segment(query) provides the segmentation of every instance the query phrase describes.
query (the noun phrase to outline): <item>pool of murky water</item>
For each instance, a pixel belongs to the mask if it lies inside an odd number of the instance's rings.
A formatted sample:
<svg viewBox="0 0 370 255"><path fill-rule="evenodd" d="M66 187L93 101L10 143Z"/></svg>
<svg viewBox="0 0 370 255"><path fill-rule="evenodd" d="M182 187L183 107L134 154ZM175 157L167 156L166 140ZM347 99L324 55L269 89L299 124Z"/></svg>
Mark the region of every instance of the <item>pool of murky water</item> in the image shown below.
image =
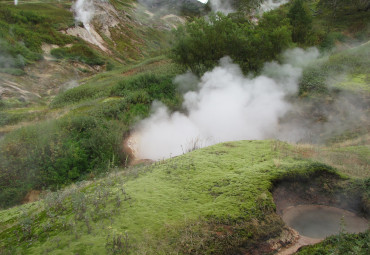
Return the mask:
<svg viewBox="0 0 370 255"><path fill-rule="evenodd" d="M282 218L287 225L299 232L299 234L307 237L320 239L340 233L341 230L349 233L357 233L366 231L369 226L369 222L365 219L349 211L333 207L318 205L300 205L288 207L284 210Z"/></svg>

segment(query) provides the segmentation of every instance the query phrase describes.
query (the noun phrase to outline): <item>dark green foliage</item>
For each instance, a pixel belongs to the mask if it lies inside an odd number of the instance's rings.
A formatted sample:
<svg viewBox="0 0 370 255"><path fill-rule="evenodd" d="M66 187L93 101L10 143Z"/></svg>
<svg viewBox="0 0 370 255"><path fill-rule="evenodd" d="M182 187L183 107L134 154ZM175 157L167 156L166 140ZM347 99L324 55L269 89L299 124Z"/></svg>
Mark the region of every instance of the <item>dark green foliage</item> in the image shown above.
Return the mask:
<svg viewBox="0 0 370 255"><path fill-rule="evenodd" d="M118 96L123 97L120 99L112 100L96 106L92 109L88 111L89 114L100 118L106 118L122 120L128 125L132 124L139 116L144 117L148 116L150 107L154 100L162 101L171 108L174 109L178 108L181 104L180 96L176 91L176 86L172 83L173 75L157 75L148 73L150 74L142 74L122 81L112 88L111 92L111 96L117 97Z"/></svg>
<svg viewBox="0 0 370 255"><path fill-rule="evenodd" d="M348 234L342 233L336 236L329 237L325 241L315 245L303 247L297 254L302 255L318 255L347 254L366 255L370 253L370 230L366 231L368 232L357 234Z"/></svg>
<svg viewBox="0 0 370 255"><path fill-rule="evenodd" d="M319 46L321 50L325 51L330 50L333 48L334 48L336 42L338 41L342 42L345 40L345 36L342 34L338 32L331 32L327 34L326 34L322 41L321 42Z"/></svg>
<svg viewBox="0 0 370 255"><path fill-rule="evenodd" d="M230 17L225 16L220 13L216 15L211 15L208 20L205 18L200 18L176 30L176 40L172 50L172 59L197 74L201 74L217 65L220 58L226 56L230 56L235 62L239 64L244 72L257 71L262 67L264 62L274 59L282 50L287 48L291 43L291 35L288 20L269 13L264 15L260 22L260 25L256 26L246 23L239 23L235 21Z"/></svg>
<svg viewBox="0 0 370 255"><path fill-rule="evenodd" d="M308 7L304 4L303 0L294 0L294 1L289 11L288 16L290 20L290 22L292 26L292 41L302 45L307 44L308 38L311 32L312 28L312 16Z"/></svg>
<svg viewBox="0 0 370 255"><path fill-rule="evenodd" d="M104 65L105 63L94 51L87 46L83 44L79 43L80 44L75 44L71 47L66 47L54 49L51 52L52 55L58 59L65 59L82 62L87 64L90 65Z"/></svg>
<svg viewBox="0 0 370 255"><path fill-rule="evenodd" d="M87 174L93 171L96 172L105 171L109 162L114 165L119 164L123 156L121 150L121 146L122 136L124 131L122 125L111 121L106 121L84 116L78 116L65 118L59 120L22 128L11 133L0 143L0 167L1 171L0 180L0 207L5 207L19 203L29 189L41 189L49 187L56 188L70 183L83 178Z"/></svg>
<svg viewBox="0 0 370 255"><path fill-rule="evenodd" d="M105 106L97 106L98 108L103 107L102 111L121 111L124 109L131 109L128 105L137 104L150 105L153 100L159 100L164 102L171 106L176 107L180 104L179 100L179 96L176 92L176 88L172 81L174 74L166 75L161 75L148 73L146 74L141 74L124 79L116 84L112 85L110 84L104 85L97 83L93 83L85 84L67 91L58 95L51 103L52 108L64 106L68 104L77 103L88 99L92 99L110 96L117 96L124 97L125 101L120 107L114 106L109 106L112 104L116 105L117 102L104 103ZM117 118L115 113L113 118ZM107 108L112 107L112 110Z"/></svg>
<svg viewBox="0 0 370 255"><path fill-rule="evenodd" d="M0 4L0 54L5 60L0 61L0 69L9 73L10 68L16 68L21 69L26 65L42 58L42 52L41 47L42 43L47 43L60 45L64 45L73 41L72 37L62 34L56 30L51 19L35 11L25 10L10 5Z"/></svg>
<svg viewBox="0 0 370 255"><path fill-rule="evenodd" d="M151 101L156 99L161 100L167 98L172 98L175 96L176 88L172 82L173 76L149 74L143 74L124 80L116 85L112 90L111 95L114 96L122 96L133 95L132 92L139 92L135 97L134 101L140 100L144 103L148 103L149 99ZM145 92L150 97L145 100Z"/></svg>

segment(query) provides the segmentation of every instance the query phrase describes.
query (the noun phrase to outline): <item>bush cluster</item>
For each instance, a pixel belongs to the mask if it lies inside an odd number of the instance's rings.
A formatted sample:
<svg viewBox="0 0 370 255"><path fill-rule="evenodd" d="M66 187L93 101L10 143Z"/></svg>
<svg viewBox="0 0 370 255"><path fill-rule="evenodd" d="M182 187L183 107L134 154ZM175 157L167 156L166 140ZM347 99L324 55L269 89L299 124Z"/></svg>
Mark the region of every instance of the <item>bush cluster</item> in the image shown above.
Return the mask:
<svg viewBox="0 0 370 255"><path fill-rule="evenodd" d="M274 59L283 50L289 47L292 43L291 27L287 18L283 18L275 11L270 13L265 13L258 25L240 21L230 16L226 16L220 13L214 15L210 15L208 19L204 17L200 18L177 29L175 34L176 40L172 49L172 59L197 74L201 74L214 67L218 64L219 59L225 56L230 56L235 62L239 64L244 72L257 71L262 67L265 62Z"/></svg>
<svg viewBox="0 0 370 255"><path fill-rule="evenodd" d="M81 43L77 44L75 44L71 47L65 47L53 49L51 52L51 56L52 55L58 59L66 59L70 60L77 61L88 64L89 65L104 65L105 63L101 57L97 55L94 51L87 46Z"/></svg>
<svg viewBox="0 0 370 255"><path fill-rule="evenodd" d="M32 126L24 127L13 132L6 136L0 143L0 167L1 171L0 180L0 207L5 207L13 205L20 202L28 191L32 189L36 189L41 190L49 187L55 189L81 179L91 172L98 173L106 170L108 164L113 164L118 165L124 156L121 150L121 144L123 132L123 125L113 121L108 121L86 116L73 116Z"/></svg>

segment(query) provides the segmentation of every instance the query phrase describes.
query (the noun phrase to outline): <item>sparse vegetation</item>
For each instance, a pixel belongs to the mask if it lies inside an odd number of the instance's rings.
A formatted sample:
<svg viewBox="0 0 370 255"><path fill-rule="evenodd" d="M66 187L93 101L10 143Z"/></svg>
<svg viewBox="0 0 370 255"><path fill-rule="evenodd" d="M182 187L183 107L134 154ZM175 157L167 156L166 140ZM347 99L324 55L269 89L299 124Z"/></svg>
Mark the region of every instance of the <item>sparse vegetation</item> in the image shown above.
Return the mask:
<svg viewBox="0 0 370 255"><path fill-rule="evenodd" d="M41 5L44 9L60 16L54 16L51 18L34 11L37 7L33 6L35 9L31 10L26 8L22 9L2 3L0 3L0 55L6 59L0 61L0 71L9 73L12 69L12 73L21 74L21 72L15 69L23 69L25 65L32 63L35 61L42 59L42 52L41 47L42 43L47 43L61 45L73 42L74 39L57 31L57 27L61 24L57 22L69 22L73 21L71 14L66 10L48 5Z"/></svg>

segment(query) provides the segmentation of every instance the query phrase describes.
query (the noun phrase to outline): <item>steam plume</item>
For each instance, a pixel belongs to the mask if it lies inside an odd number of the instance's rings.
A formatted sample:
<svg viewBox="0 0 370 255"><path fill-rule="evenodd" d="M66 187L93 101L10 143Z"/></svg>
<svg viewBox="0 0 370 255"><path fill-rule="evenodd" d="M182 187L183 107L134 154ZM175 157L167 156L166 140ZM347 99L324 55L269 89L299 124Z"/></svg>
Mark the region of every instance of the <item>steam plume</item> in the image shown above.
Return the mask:
<svg viewBox="0 0 370 255"><path fill-rule="evenodd" d="M231 4L232 1L222 0L209 0L212 11L217 12L221 12L227 15L227 14L231 13L235 11ZM261 12L265 12L278 8L279 6L288 2L288 0L265 0L264 2L263 0L259 9Z"/></svg>
<svg viewBox="0 0 370 255"><path fill-rule="evenodd" d="M72 9L74 10L75 16L75 20L82 23L86 29L90 32L90 23L92 19L94 16L95 11L94 4L93 0L78 0L73 4Z"/></svg>
<svg viewBox="0 0 370 255"><path fill-rule="evenodd" d="M209 0L212 11L217 12L221 12L226 15L230 13L235 12L235 11L230 2L231 1L219 0Z"/></svg>
<svg viewBox="0 0 370 255"><path fill-rule="evenodd" d="M18 5L18 0L14 0L14 5Z"/></svg>
<svg viewBox="0 0 370 255"><path fill-rule="evenodd" d="M266 0L261 4L260 9L262 12L266 12L277 8L282 5L287 3L289 1L287 0Z"/></svg>
<svg viewBox="0 0 370 255"><path fill-rule="evenodd" d="M183 106L187 114L176 112L171 114L164 104L157 102L153 103L153 114L148 118L140 122L136 130L137 156L141 158L158 159L181 154L191 147L198 146L196 143L200 142L203 147L219 142L248 139L262 139L278 137L279 131L279 121L292 107L290 103L285 100L286 96L297 91L297 84L302 72L302 66L319 56L317 49L307 50L295 49L284 53L286 64L279 64L274 62L266 64L262 75L254 78L244 76L239 66L233 63L229 57L225 57L220 60L220 65L204 75L199 81L191 74L180 75L175 80L181 89L191 88L191 84L195 84L195 90L191 90L185 93Z"/></svg>

